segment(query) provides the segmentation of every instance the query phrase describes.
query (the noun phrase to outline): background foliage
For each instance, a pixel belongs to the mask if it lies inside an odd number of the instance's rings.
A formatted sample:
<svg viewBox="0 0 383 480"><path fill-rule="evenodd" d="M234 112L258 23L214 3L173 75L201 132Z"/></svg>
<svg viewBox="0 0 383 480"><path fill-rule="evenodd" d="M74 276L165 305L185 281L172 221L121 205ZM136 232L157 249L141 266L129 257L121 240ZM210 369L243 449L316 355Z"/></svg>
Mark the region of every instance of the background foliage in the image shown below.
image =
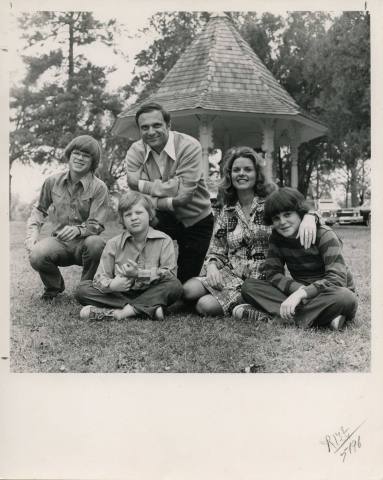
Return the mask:
<svg viewBox="0 0 383 480"><path fill-rule="evenodd" d="M108 91L108 75L114 67L102 68L91 63L82 52L80 47L102 43L115 51L117 47L115 39L119 26L115 19L102 23L89 12L39 12L34 14L23 14L17 19L24 33L26 74L22 82L11 89L11 105L10 164L16 160L46 164L61 158L62 149L74 135L89 133L101 142L105 152L104 160L98 173L112 190L117 188L116 180L123 175L123 160L129 141L110 136L110 129L116 117L127 103L146 97L155 90L184 50L201 30L210 17L208 12L163 12L152 15L140 33L155 35L152 43L136 55L134 75L131 82L112 93ZM326 179L337 168L346 171L347 187L353 206L362 203L366 189L365 175L360 175L361 163L370 157L370 21L368 13L352 11L335 16L324 12L289 12L283 16L269 13L241 12L228 13L245 39L278 80L304 110L328 125L328 135L302 144L299 150L299 189L306 195L313 177ZM277 174L280 185L288 184L290 176L289 151L281 152L277 161ZM316 186L318 195L327 183L318 182ZM48 52L42 47L48 43L53 48Z"/></svg>

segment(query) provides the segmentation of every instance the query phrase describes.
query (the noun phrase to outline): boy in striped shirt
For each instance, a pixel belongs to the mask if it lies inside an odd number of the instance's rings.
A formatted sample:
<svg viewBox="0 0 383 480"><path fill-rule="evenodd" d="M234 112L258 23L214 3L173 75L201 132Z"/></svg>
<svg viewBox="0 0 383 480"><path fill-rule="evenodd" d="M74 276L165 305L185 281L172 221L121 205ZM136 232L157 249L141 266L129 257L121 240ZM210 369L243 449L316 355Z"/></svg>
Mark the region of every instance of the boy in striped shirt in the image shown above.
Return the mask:
<svg viewBox="0 0 383 480"><path fill-rule="evenodd" d="M284 321L292 321L297 325L305 328L315 326L327 326L334 329L340 329L346 321L354 317L357 309L357 302L352 274L345 263L341 249L341 242L333 230L325 225L317 225L317 236L315 244L305 251L296 237L302 217L309 209L302 194L294 188L284 187L268 196L265 203L264 220L267 225L272 225L273 229L270 237L268 254L264 264L265 280L251 278L245 281L242 287L242 297L251 305L241 304L233 312L233 316L238 319L247 318L258 318L255 309L268 314L280 316ZM291 277L285 274L285 265L289 270Z"/></svg>

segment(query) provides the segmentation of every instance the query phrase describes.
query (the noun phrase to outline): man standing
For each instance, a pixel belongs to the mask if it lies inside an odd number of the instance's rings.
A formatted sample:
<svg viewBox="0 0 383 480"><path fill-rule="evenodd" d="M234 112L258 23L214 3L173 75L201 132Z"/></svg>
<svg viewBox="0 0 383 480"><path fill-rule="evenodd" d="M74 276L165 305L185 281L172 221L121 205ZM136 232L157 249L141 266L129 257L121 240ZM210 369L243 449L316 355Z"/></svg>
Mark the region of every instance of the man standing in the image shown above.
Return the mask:
<svg viewBox="0 0 383 480"><path fill-rule="evenodd" d="M170 115L161 105L154 103L148 103L140 107L136 114L136 120L142 139L133 143L126 155L127 179L130 188L151 196L157 209L157 215L159 222L156 227L166 233L178 242L178 267L177 276L182 283L199 274L209 245L214 223L209 194L203 176L202 151L200 143L191 136L170 130Z"/></svg>
<svg viewBox="0 0 383 480"><path fill-rule="evenodd" d="M105 242L98 236L104 229L104 224L107 216L108 200L108 191L105 183L95 176L94 172L98 165L101 157L101 149L98 143L92 136L83 135L73 139L65 148L63 156L68 163L69 169L65 172L52 175L46 179L41 190L39 199L32 211L27 224L27 231L25 243L31 265L40 275L45 288L42 299L51 300L65 289L64 281L58 266L82 265L83 269L81 280L90 280L94 277ZM52 210L53 228L52 236L38 241L39 233L47 217L50 205Z"/></svg>

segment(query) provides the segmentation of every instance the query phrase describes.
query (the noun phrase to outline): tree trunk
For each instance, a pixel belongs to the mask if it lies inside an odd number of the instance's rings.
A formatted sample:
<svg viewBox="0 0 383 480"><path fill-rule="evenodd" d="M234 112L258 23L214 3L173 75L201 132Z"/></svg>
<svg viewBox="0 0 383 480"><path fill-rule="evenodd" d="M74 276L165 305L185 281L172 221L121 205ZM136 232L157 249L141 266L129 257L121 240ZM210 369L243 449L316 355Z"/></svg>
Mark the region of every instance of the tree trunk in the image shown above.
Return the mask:
<svg viewBox="0 0 383 480"><path fill-rule="evenodd" d="M361 206L364 202L365 192L365 161L366 160L362 159L362 183L360 199L360 202Z"/></svg>
<svg viewBox="0 0 383 480"><path fill-rule="evenodd" d="M349 206L348 203L349 199L349 195L350 181L350 171L348 167L347 168L347 173L346 188L346 192L345 207L347 208Z"/></svg>
<svg viewBox="0 0 383 480"><path fill-rule="evenodd" d="M278 155L278 169L279 183L279 187L283 187L284 186L283 171L283 165L281 152L281 148L279 148Z"/></svg>
<svg viewBox="0 0 383 480"><path fill-rule="evenodd" d="M316 169L317 173L316 184L316 199L319 199L319 159L317 159Z"/></svg>
<svg viewBox="0 0 383 480"><path fill-rule="evenodd" d="M350 179L351 201L351 206L354 207L359 205L358 198L358 188L357 169L356 162L351 166L350 171L351 174Z"/></svg>
<svg viewBox="0 0 383 480"><path fill-rule="evenodd" d="M74 26L73 13L71 13L69 18L68 28L69 26L69 34L68 57L68 76L67 91L71 91L73 85L74 69Z"/></svg>

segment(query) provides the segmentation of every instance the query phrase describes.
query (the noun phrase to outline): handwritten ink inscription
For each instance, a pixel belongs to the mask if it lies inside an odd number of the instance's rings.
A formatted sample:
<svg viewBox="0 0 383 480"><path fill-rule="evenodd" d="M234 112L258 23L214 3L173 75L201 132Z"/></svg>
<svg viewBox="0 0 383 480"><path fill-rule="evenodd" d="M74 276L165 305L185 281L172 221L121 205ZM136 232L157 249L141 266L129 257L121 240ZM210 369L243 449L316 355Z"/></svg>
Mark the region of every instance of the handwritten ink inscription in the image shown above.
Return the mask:
<svg viewBox="0 0 383 480"><path fill-rule="evenodd" d="M343 462L351 455L355 454L362 446L361 437L359 433L357 433L360 427L365 423L363 422L359 426L352 430L348 428L341 426L339 430L325 437L325 442L324 442L328 449L328 453L338 455L341 457Z"/></svg>

